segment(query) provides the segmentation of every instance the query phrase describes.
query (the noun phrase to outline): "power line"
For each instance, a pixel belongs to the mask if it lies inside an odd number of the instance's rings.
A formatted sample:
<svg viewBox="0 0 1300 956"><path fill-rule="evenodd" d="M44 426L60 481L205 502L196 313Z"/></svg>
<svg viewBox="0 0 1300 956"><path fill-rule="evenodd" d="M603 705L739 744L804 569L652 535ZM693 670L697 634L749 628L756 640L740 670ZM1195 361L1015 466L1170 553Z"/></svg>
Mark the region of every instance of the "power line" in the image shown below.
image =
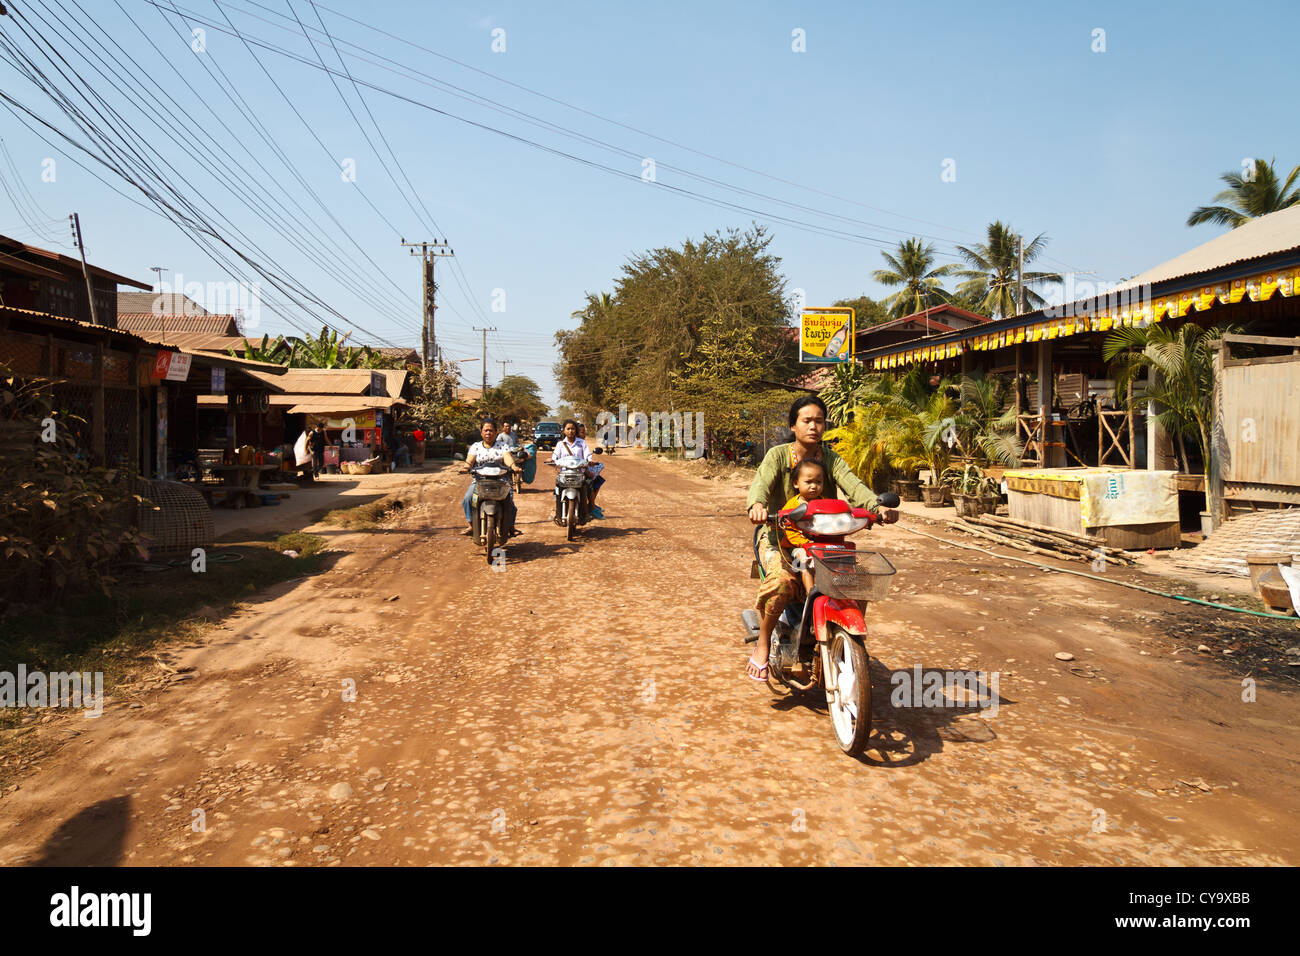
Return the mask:
<svg viewBox="0 0 1300 956"><path fill-rule="evenodd" d="M56 103L66 116L96 143L100 150L97 154L42 119L41 123L139 190L177 225L181 225L209 255L237 276L240 272L221 249L227 250L260 274L274 288L282 290L295 304L320 320L315 304L342 318L339 314L293 279L271 257L260 263L225 239L207 216L184 194L179 192L159 169L132 143L140 138L130 126L56 49L32 36L24 25L26 18L14 10L10 20L53 66L56 72L79 92L93 113L112 131L111 135L53 84L40 67L7 37L0 35L0 43L10 64ZM163 163L181 178L190 193L206 203L206 196L164 159ZM33 112L9 96L5 99L38 120ZM245 237L255 251L266 257L266 253Z"/></svg>

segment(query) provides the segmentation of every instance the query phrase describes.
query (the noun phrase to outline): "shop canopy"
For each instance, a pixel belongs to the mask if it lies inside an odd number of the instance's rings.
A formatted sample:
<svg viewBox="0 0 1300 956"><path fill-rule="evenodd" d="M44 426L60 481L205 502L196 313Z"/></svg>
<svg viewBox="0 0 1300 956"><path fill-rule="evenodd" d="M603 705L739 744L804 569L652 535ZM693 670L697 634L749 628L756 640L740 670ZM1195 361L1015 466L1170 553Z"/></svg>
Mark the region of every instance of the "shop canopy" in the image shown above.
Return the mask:
<svg viewBox="0 0 1300 956"><path fill-rule="evenodd" d="M899 343L859 353L857 359L875 369L890 369L918 362L957 358L967 352L990 351L1028 341L1037 342L1126 326L1145 327L1164 320L1174 320L1247 299L1252 302L1267 301L1275 295L1300 297L1300 205L1256 219L1129 280L1103 294L953 332Z"/></svg>

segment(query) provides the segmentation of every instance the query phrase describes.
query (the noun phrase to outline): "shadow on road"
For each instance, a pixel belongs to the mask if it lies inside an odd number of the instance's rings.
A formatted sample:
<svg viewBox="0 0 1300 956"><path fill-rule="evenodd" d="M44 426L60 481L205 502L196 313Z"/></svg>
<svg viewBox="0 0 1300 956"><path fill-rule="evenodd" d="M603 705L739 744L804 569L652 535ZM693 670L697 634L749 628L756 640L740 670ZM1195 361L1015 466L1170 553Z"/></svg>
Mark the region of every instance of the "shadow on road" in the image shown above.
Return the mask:
<svg viewBox="0 0 1300 956"><path fill-rule="evenodd" d="M937 706L932 698L921 696L922 688L917 688L917 698L910 700L897 692L915 682L915 668L893 670L872 656L869 663L872 688L872 727L867 749L857 760L869 766L893 769L915 766L942 751L945 743L986 743L996 739L996 734L980 716L991 708L1012 705L1017 703L995 691L982 676L974 685L972 694L958 695L961 699L942 696ZM825 733L833 735L823 691L819 689L774 700L771 705L774 710L783 711L804 708L826 720ZM921 665L921 674L969 674L966 670ZM895 698L903 701L896 706Z"/></svg>
<svg viewBox="0 0 1300 956"><path fill-rule="evenodd" d="M112 866L121 862L129 816L130 797L123 795L99 802L83 809L60 825L41 847L40 855L29 864L33 866Z"/></svg>

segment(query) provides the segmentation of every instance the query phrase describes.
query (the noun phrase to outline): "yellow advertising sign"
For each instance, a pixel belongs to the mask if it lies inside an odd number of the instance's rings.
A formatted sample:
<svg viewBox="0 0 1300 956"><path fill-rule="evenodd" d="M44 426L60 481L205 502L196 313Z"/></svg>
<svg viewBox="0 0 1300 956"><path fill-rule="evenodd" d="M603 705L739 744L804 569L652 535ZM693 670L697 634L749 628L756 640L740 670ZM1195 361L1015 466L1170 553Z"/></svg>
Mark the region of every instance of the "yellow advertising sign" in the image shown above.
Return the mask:
<svg viewBox="0 0 1300 956"><path fill-rule="evenodd" d="M850 308L803 309L800 320L800 361L804 363L831 364L851 361L855 323L855 312Z"/></svg>

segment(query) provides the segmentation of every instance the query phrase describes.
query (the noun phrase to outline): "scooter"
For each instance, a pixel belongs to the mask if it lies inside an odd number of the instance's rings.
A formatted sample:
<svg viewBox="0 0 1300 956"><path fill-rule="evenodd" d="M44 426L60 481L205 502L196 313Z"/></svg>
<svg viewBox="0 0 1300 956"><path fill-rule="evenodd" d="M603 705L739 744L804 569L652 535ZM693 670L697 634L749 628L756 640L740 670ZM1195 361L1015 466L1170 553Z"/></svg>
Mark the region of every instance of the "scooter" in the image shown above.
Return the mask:
<svg viewBox="0 0 1300 956"><path fill-rule="evenodd" d="M471 501L472 533L474 540L484 543L488 564L493 562L495 549L508 541L511 530L508 520L508 500L511 489L511 469L502 463L489 462L475 465L468 470L475 480L474 491Z"/></svg>
<svg viewBox="0 0 1300 956"><path fill-rule="evenodd" d="M587 475L587 462L579 456L566 456L549 463L557 467L555 490L555 509L554 520L556 524L566 528L566 540L573 541L576 537L577 527L590 521L591 495L591 479Z"/></svg>
<svg viewBox="0 0 1300 956"><path fill-rule="evenodd" d="M866 640L865 604L885 598L896 570L880 553L860 551L844 538L881 522L880 513L853 507L839 498L810 501L769 518L766 524L797 529L812 542L805 547L813 574L813 585L801 607L789 603L772 631L768 665L768 684L780 696L823 689L838 744L845 753L855 757L865 749L871 728L871 688ZM761 632L757 609L742 611L747 643L758 641ZM896 508L900 500L895 493L880 495L879 508ZM757 566L759 536L765 529L761 525L754 530L754 553Z"/></svg>
<svg viewBox="0 0 1300 956"><path fill-rule="evenodd" d="M536 445L531 442L523 444L513 455L520 468L512 477L515 492L522 494L524 485L531 482L535 476L536 468Z"/></svg>

